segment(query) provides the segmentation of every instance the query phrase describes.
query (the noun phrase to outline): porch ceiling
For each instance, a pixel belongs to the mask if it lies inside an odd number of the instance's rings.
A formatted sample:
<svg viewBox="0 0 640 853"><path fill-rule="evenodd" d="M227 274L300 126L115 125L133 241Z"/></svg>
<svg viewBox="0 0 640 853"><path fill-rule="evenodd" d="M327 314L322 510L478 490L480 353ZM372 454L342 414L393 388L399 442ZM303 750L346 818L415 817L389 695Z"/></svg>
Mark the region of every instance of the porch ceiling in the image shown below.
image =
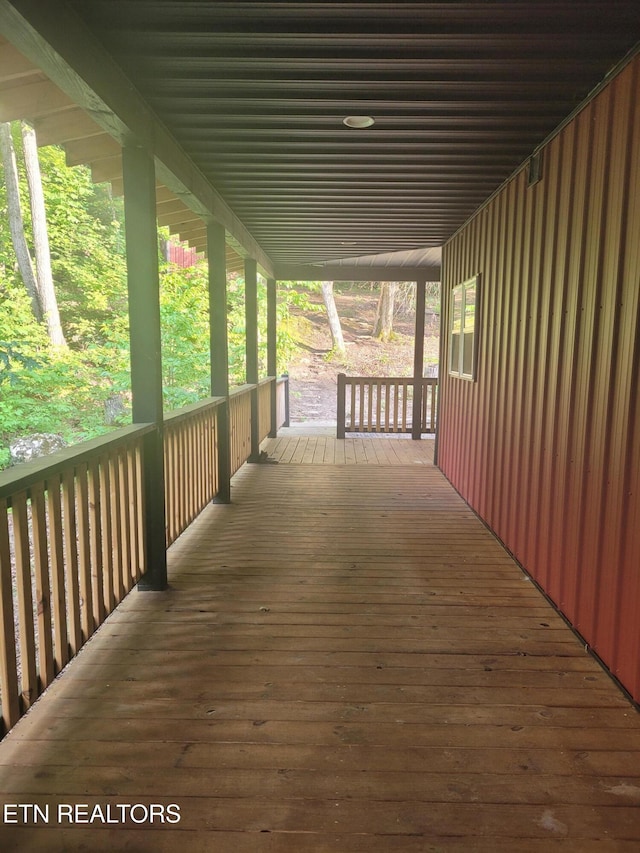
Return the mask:
<svg viewBox="0 0 640 853"><path fill-rule="evenodd" d="M590 91L640 36L638 2L400 2L202 2L198 0L75 0L72 4L275 263L303 263L441 245ZM341 121L353 113L373 116L376 125L366 130L348 129Z"/></svg>
<svg viewBox="0 0 640 853"><path fill-rule="evenodd" d="M194 0L71 0L70 5L120 66L199 169L207 177L276 266L309 264L441 245L583 99L640 37L640 6L633 2L400 2L205 2ZM375 118L375 126L360 131L343 126L345 116L365 114Z"/></svg>

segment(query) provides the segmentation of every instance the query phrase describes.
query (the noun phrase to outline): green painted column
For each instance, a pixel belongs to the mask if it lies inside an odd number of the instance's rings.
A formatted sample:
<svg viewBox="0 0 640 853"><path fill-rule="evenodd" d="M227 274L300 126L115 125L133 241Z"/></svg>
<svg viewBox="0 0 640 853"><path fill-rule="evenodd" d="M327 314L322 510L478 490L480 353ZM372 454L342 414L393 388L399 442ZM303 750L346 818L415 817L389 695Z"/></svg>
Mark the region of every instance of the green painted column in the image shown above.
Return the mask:
<svg viewBox="0 0 640 853"><path fill-rule="evenodd" d="M161 590L167 587L167 570L165 536L162 373L157 226L156 217L155 169L153 159L144 149L126 146L122 152L129 307L133 423L153 423L154 429L144 439L144 496L145 506L144 533L147 570L137 585L139 589Z"/></svg>
<svg viewBox="0 0 640 853"><path fill-rule="evenodd" d="M230 503L230 481L231 480L229 406L228 398L229 388L227 306L226 257L225 228L217 222L207 223L207 245L208 267L210 347L211 381L211 395L215 397L225 397L225 402L217 410L218 476L218 494L215 502Z"/></svg>
<svg viewBox="0 0 640 853"><path fill-rule="evenodd" d="M259 457L259 424L257 384L259 380L258 357L258 306L257 283L257 262L253 259L245 259L244 265L245 271L245 318L246 340L246 383L256 386L251 394L251 452L249 458L249 462L257 462Z"/></svg>
<svg viewBox="0 0 640 853"><path fill-rule="evenodd" d="M267 279L267 375L274 378L271 385L270 402L271 400L270 437L276 437L278 428L277 417L277 305L277 283L275 279Z"/></svg>
<svg viewBox="0 0 640 853"><path fill-rule="evenodd" d="M426 280L416 281L416 314L415 323L413 384L412 431L412 439L421 440L422 428L422 382L424 366L424 347Z"/></svg>

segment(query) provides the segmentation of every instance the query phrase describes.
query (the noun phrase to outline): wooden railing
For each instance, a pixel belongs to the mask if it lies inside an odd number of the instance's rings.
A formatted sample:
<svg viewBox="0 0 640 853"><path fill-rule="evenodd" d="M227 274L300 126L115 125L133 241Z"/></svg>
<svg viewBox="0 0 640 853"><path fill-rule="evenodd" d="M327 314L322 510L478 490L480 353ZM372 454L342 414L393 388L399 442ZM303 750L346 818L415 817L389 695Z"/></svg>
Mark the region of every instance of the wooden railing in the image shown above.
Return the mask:
<svg viewBox="0 0 640 853"><path fill-rule="evenodd" d="M283 426L288 427L290 418L289 395L289 379L288 375L280 376L276 381L276 421L277 427Z"/></svg>
<svg viewBox="0 0 640 853"><path fill-rule="evenodd" d="M258 406L259 441L262 442L269 434L271 430L271 394L272 385L275 380L274 376L259 381L257 394Z"/></svg>
<svg viewBox="0 0 640 853"><path fill-rule="evenodd" d="M413 405L414 383L413 378L355 377L338 374L337 438L344 438L345 433L413 433ZM435 433L436 418L437 378L423 378L421 385L422 396L421 407L421 434Z"/></svg>
<svg viewBox="0 0 640 853"><path fill-rule="evenodd" d="M9 730L145 572L143 524L143 437L154 428L149 425L136 425L0 474L0 695L3 729Z"/></svg>
<svg viewBox="0 0 640 853"><path fill-rule="evenodd" d="M234 389L229 393L229 424L230 446L231 475L235 474L248 459L251 453L251 399L253 390L255 386L247 384Z"/></svg>
<svg viewBox="0 0 640 853"><path fill-rule="evenodd" d="M218 466L217 455L218 407L224 404L224 398L220 397L206 400L184 408L165 417L164 422L165 515L166 519L166 542L168 548L216 495L218 490Z"/></svg>
<svg viewBox="0 0 640 853"><path fill-rule="evenodd" d="M143 486L143 440L155 427L147 424L128 427L31 463L0 473L0 702L3 733L9 730L146 571ZM166 416L164 426L166 546L174 542L219 491L218 443L218 414L226 398L211 398ZM229 438L232 475L250 458L251 450L252 397L257 400L260 441L271 431L272 376L256 385L244 385L229 394ZM285 396L287 379L277 381L278 426L286 420Z"/></svg>

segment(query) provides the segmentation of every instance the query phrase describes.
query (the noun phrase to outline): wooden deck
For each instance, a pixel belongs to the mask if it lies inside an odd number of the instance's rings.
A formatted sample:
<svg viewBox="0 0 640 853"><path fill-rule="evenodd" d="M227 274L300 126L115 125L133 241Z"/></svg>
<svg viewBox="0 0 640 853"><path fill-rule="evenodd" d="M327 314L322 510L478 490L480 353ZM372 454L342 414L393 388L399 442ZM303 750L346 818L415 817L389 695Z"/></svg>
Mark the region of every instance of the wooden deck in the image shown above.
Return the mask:
<svg viewBox="0 0 640 853"><path fill-rule="evenodd" d="M279 463L304 464L321 464L340 465L345 464L390 465L433 464L434 441L432 437L413 442L409 436L379 437L372 435L357 435L338 440L335 436L335 427L330 435L328 429L315 433L302 427L293 427L280 430L281 435L275 439L268 439L262 446L272 460Z"/></svg>
<svg viewBox="0 0 640 853"><path fill-rule="evenodd" d="M274 445L282 463L244 466L233 481L233 505L211 505L170 550L172 588L165 593L133 592L0 747L0 787L3 804L50 805L49 824L0 826L1 851L136 851L205 853L380 853L556 851L637 853L640 848L640 716L432 464L401 464L353 465L324 462L320 464L283 464L290 450ZM179 805L179 824L58 824L55 807L59 803L109 806L141 804L134 815L141 819L150 805ZM388 441L417 451L428 442Z"/></svg>

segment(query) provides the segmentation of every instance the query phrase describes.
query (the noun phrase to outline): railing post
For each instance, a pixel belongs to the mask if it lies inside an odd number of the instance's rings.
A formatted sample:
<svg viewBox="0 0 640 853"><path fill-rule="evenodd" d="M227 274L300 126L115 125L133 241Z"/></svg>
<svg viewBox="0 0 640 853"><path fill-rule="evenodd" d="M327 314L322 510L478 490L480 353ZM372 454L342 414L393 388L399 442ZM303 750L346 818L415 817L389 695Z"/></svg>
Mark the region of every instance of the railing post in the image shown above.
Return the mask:
<svg viewBox="0 0 640 853"><path fill-rule="evenodd" d="M218 491L216 502L223 503L230 503L231 460L230 439L228 351L226 265L225 228L220 224L215 222L207 223L207 236L210 348L211 392L212 396L225 397L225 403L217 408L217 439Z"/></svg>
<svg viewBox="0 0 640 853"><path fill-rule="evenodd" d="M167 583L163 441L163 414L158 252L156 212L155 171L153 158L142 148L126 147L122 151L130 332L130 349L133 423L154 423L154 430L145 436L143 448L144 512L144 530L146 570L138 585L140 589L165 590Z"/></svg>
<svg viewBox="0 0 640 853"><path fill-rule="evenodd" d="M277 417L277 284L275 279L267 279L267 375L272 378L270 389L270 437L276 437L278 428Z"/></svg>
<svg viewBox="0 0 640 853"><path fill-rule="evenodd" d="M412 439L420 440L422 431L422 388L424 352L426 281L424 279L416 282L416 308L414 352L413 395L412 418Z"/></svg>
<svg viewBox="0 0 640 853"><path fill-rule="evenodd" d="M343 373L339 373L337 377L337 439L345 439L346 404L346 375Z"/></svg>
<svg viewBox="0 0 640 853"><path fill-rule="evenodd" d="M283 425L285 427L290 427L290 380L288 372L282 376L286 378L285 387L285 419Z"/></svg>
<svg viewBox="0 0 640 853"><path fill-rule="evenodd" d="M257 462L259 458L259 432L258 389L257 384L259 380L258 355L258 307L257 284L257 265L255 260L247 258L244 263L245 273L245 317L246 339L246 383L254 386L251 393L251 450L248 462Z"/></svg>

